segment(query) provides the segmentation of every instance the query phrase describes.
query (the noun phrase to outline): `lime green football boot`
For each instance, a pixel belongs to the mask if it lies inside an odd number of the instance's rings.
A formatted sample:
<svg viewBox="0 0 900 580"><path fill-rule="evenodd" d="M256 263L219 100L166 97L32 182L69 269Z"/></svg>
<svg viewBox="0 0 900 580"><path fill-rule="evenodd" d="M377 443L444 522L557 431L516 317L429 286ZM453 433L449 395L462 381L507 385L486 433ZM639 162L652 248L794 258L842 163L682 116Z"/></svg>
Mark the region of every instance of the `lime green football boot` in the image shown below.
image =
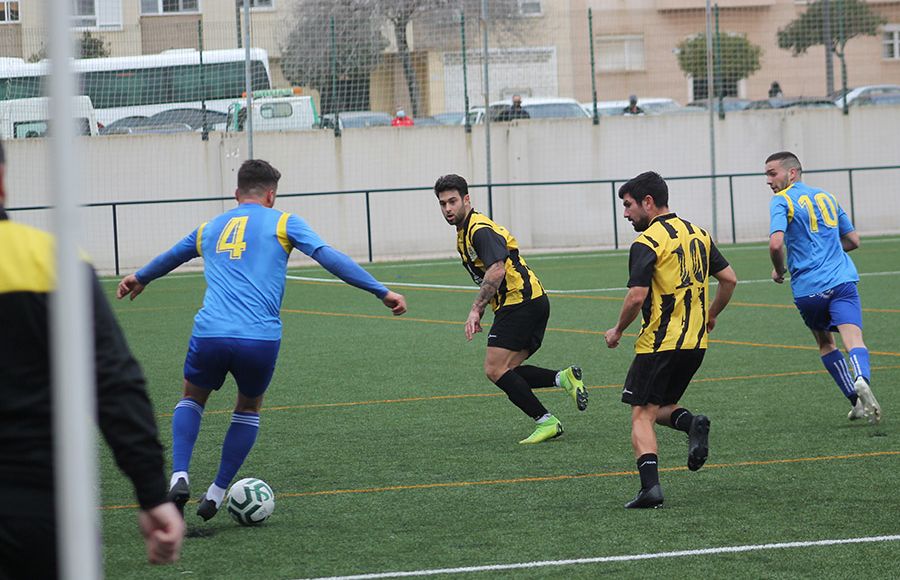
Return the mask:
<svg viewBox="0 0 900 580"><path fill-rule="evenodd" d="M583 411L587 408L588 402L588 393L582 380L582 371L580 367L576 366L571 366L559 372L559 383L574 400L579 411Z"/></svg>
<svg viewBox="0 0 900 580"><path fill-rule="evenodd" d="M521 444L537 444L563 435L563 428L559 420L555 417L551 415L549 418L538 424L534 432L527 438L518 442Z"/></svg>

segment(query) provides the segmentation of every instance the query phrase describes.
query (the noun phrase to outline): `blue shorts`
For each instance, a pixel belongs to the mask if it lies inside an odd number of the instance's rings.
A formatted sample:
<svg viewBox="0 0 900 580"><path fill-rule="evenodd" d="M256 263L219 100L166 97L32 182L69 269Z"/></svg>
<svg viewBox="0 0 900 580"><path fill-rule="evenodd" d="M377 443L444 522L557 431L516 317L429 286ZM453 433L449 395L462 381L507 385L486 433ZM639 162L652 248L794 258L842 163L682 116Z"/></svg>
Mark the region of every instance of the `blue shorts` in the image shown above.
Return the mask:
<svg viewBox="0 0 900 580"><path fill-rule="evenodd" d="M837 331L837 326L843 324L852 324L862 328L862 312L860 299L855 282L846 282L826 291L808 296L795 298L795 304L799 310L806 325L813 330L829 330L833 332Z"/></svg>
<svg viewBox="0 0 900 580"><path fill-rule="evenodd" d="M184 376L187 381L199 387L212 390L218 390L224 382L227 373L231 373L237 384L240 393L249 398L258 397L266 391L273 375L280 346L280 340L272 341L224 338L201 338L192 336L189 342L189 346L184 365Z"/></svg>

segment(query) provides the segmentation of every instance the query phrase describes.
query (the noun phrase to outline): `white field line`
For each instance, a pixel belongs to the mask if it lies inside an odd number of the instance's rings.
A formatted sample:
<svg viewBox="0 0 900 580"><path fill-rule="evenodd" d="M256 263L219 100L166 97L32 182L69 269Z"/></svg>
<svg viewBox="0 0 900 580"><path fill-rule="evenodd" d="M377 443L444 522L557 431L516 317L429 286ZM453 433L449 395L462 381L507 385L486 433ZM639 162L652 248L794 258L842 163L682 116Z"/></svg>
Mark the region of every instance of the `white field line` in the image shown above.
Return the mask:
<svg viewBox="0 0 900 580"><path fill-rule="evenodd" d="M313 580L371 580L376 579L457 574L551 567L671 558L739 553L779 549L788 549L896 541L900 540L900 534L879 536L810 541L802 541L736 546L627 555L516 563L433 569L425 569L413 571L401 571L317 578Z"/></svg>
<svg viewBox="0 0 900 580"><path fill-rule="evenodd" d="M431 289L447 289L470 290L477 290L477 287L470 285L451 285L416 283L408 283L392 282L386 285L389 287L401 287ZM561 295L606 292L627 291L628 287L608 287L606 288L574 289L575 290L559 290L547 289L547 294L557 294ZM315 282L324 283L345 283L339 279L297 276L287 274L286 278L290 280ZM900 271L888 271L884 272L879 272L861 273L860 277L873 276L888 276L900 274ZM738 284L772 283L771 278L766 279L744 280L738 280ZM716 280L711 280L712 286L717 284Z"/></svg>

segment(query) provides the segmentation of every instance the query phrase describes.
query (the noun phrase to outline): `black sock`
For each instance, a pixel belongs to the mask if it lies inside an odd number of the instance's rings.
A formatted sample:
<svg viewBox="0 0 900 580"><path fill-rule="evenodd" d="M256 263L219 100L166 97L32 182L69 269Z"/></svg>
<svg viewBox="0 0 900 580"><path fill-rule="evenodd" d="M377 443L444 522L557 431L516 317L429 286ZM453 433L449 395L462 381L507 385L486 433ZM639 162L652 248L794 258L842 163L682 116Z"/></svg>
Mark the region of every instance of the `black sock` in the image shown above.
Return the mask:
<svg viewBox="0 0 900 580"><path fill-rule="evenodd" d="M524 379L532 389L537 388L553 387L556 386L555 380L557 371L529 365L523 365L513 369L516 373Z"/></svg>
<svg viewBox="0 0 900 580"><path fill-rule="evenodd" d="M670 419L671 427L677 430L689 433L693 416L691 412L684 408L679 408L672 412Z"/></svg>
<svg viewBox="0 0 900 580"><path fill-rule="evenodd" d="M525 379L513 369L510 369L494 383L505 392L511 402L529 416L536 420L549 412L546 409L537 398L532 391Z"/></svg>
<svg viewBox="0 0 900 580"><path fill-rule="evenodd" d="M638 459L637 462L641 483L641 489L649 489L659 483L658 470L658 458L656 454L649 453L641 455Z"/></svg>

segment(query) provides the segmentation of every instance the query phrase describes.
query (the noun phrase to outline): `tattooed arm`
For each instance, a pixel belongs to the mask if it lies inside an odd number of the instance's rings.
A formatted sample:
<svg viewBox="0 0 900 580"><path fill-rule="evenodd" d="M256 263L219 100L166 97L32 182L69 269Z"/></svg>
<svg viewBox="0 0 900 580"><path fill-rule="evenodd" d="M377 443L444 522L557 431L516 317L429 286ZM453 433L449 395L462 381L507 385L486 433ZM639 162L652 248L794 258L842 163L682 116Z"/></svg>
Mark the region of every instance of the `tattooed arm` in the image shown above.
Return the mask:
<svg viewBox="0 0 900 580"><path fill-rule="evenodd" d="M465 331L467 340L471 340L475 334L482 331L480 321L486 306L496 294L505 276L505 270L504 261L500 260L495 262L487 269L479 292L473 304L465 324Z"/></svg>

